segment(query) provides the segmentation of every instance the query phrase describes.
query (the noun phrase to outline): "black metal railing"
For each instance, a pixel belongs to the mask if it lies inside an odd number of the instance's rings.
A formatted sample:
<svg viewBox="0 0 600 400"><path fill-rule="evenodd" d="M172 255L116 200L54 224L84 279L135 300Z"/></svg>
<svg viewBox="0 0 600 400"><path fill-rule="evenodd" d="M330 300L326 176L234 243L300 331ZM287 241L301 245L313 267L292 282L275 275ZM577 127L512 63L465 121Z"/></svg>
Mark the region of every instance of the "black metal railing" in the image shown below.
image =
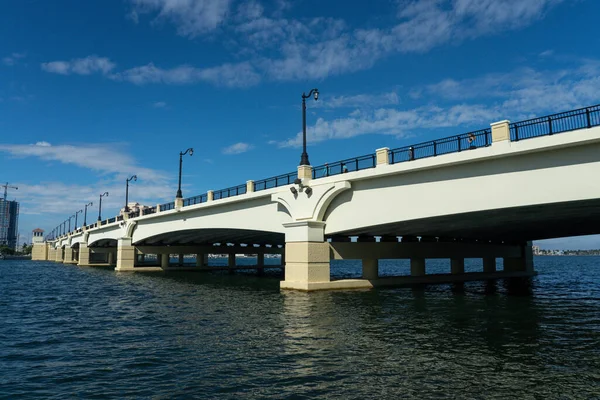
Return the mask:
<svg viewBox="0 0 600 400"><path fill-rule="evenodd" d="M116 221L122 221L124 219L123 215L120 215L116 217Z"/></svg>
<svg viewBox="0 0 600 400"><path fill-rule="evenodd" d="M292 184L297 177L297 171L257 181L255 181L254 186L254 192L278 187L287 185Z"/></svg>
<svg viewBox="0 0 600 400"><path fill-rule="evenodd" d="M511 141L516 141L575 130L589 128L600 125L600 105L597 105L588 107L559 113L512 123L509 125Z"/></svg>
<svg viewBox="0 0 600 400"><path fill-rule="evenodd" d="M106 225L107 224L107 220L104 220L100 222L100 226Z"/></svg>
<svg viewBox="0 0 600 400"><path fill-rule="evenodd" d="M142 215L148 215L156 213L157 209L156 206L154 207L148 207L143 209L142 211Z"/></svg>
<svg viewBox="0 0 600 400"><path fill-rule="evenodd" d="M244 185L240 185L216 191L213 192L213 200L215 200L227 198L237 196L242 194L246 194L247 190L247 184L242 184Z"/></svg>
<svg viewBox="0 0 600 400"><path fill-rule="evenodd" d="M107 224L110 224L116 222L116 217L112 217L114 218L111 218L107 220Z"/></svg>
<svg viewBox="0 0 600 400"><path fill-rule="evenodd" d="M166 211L171 210L175 208L175 203L173 202L169 202L171 203L167 203L160 205L160 211Z"/></svg>
<svg viewBox="0 0 600 400"><path fill-rule="evenodd" d="M206 193L198 196L187 198L183 200L183 207L187 206L204 203L207 201L207 195Z"/></svg>
<svg viewBox="0 0 600 400"><path fill-rule="evenodd" d="M475 131L417 144L390 150L389 155L391 164L437 156L485 147L491 144L491 129L482 129L484 130Z"/></svg>
<svg viewBox="0 0 600 400"><path fill-rule="evenodd" d="M329 164L313 167L312 174L313 179L336 175L348 172L352 172L367 169L374 168L376 165L376 154L370 154L359 157L357 157L339 161Z"/></svg>

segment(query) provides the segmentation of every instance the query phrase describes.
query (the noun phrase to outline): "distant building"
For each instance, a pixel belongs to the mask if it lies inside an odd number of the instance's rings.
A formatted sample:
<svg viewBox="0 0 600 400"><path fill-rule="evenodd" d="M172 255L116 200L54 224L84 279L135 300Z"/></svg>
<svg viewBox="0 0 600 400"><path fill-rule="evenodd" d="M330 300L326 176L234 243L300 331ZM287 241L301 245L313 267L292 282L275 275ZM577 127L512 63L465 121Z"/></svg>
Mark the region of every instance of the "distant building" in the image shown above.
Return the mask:
<svg viewBox="0 0 600 400"><path fill-rule="evenodd" d="M41 228L37 228L33 230L32 235L32 239L31 243L33 244L38 243L43 243L44 241L44 236L43 238L44 230L40 229Z"/></svg>
<svg viewBox="0 0 600 400"><path fill-rule="evenodd" d="M10 201L0 198L0 245L5 245L16 250L18 235L19 202L15 201Z"/></svg>

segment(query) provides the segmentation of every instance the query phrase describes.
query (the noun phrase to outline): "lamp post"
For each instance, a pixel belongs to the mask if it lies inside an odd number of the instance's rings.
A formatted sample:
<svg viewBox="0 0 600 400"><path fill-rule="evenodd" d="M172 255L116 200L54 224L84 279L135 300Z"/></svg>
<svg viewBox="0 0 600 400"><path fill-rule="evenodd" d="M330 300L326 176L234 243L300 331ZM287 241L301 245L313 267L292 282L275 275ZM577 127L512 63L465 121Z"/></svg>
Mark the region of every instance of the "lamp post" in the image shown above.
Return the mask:
<svg viewBox="0 0 600 400"><path fill-rule="evenodd" d="M300 162L300 166L305 165L311 166L309 161L308 156L306 149L306 104L305 100L309 97L314 96L315 101L318 100L319 92L316 88L310 91L307 96L304 92L302 95L302 111L303 133L303 150Z"/></svg>
<svg viewBox="0 0 600 400"><path fill-rule="evenodd" d="M67 220L65 220L62 225L63 225L62 229L63 233L64 236L66 233L66 226Z"/></svg>
<svg viewBox="0 0 600 400"><path fill-rule="evenodd" d="M128 203L128 192L129 182L133 180L133 181L137 181L137 175L134 175L127 179L126 180L126 192L125 205L124 212L127 213L129 212Z"/></svg>
<svg viewBox="0 0 600 400"><path fill-rule="evenodd" d="M193 148L189 148L184 152L180 152L179 157L179 173L178 186L178 190L176 196L176 198L182 198L181 184L182 166L182 157L185 155L189 152L190 156L194 155L193 154Z"/></svg>
<svg viewBox="0 0 600 400"><path fill-rule="evenodd" d="M78 214L83 212L83 210L80 210L76 212L75 215L75 230L77 230L77 218Z"/></svg>
<svg viewBox="0 0 600 400"><path fill-rule="evenodd" d="M71 230L71 218L75 218L76 216L77 215L73 215L69 217L68 220L68 231L70 234Z"/></svg>
<svg viewBox="0 0 600 400"><path fill-rule="evenodd" d="M91 203L86 204L84 210L85 208L84 215L84 219L83 226L85 227L87 224L87 210L88 206L92 206L93 204L93 202L89 202Z"/></svg>
<svg viewBox="0 0 600 400"><path fill-rule="evenodd" d="M98 220L100 223L101 219L101 211L102 201L102 197L110 195L109 194L107 191L99 196L99 211Z"/></svg>

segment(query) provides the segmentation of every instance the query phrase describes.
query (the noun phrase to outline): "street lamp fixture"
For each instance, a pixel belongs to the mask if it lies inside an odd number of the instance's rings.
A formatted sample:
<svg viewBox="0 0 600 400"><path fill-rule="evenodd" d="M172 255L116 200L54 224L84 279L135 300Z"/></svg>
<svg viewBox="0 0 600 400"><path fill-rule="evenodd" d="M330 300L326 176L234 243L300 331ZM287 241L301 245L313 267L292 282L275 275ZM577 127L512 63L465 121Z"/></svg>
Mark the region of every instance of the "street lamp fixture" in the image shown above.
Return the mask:
<svg viewBox="0 0 600 400"><path fill-rule="evenodd" d="M179 157L179 173L178 186L178 190L176 195L176 199L177 198L181 199L183 196L182 197L181 185L182 165L182 157L188 153L189 151L189 155L192 156L193 154L193 148L189 148L184 152L180 152Z"/></svg>
<svg viewBox="0 0 600 400"><path fill-rule="evenodd" d="M137 181L137 175L134 175L127 179L126 180L126 195L124 212L127 213L129 212L128 203L128 194L129 182L133 180L133 181Z"/></svg>
<svg viewBox="0 0 600 400"><path fill-rule="evenodd" d="M98 221L101 221L101 215L102 197L106 196L107 198L109 194L107 191L99 196L99 210Z"/></svg>
<svg viewBox="0 0 600 400"><path fill-rule="evenodd" d="M308 155L306 149L306 99L314 95L314 100L317 101L319 96L319 91L315 88L310 91L307 96L304 92L302 95L302 112L303 134L303 150L300 162L300 166L306 165L310 166Z"/></svg>
<svg viewBox="0 0 600 400"><path fill-rule="evenodd" d="M84 227L87 226L87 209L89 206L93 206L93 202L89 202L91 203L86 204L84 210L84 220L83 225Z"/></svg>
<svg viewBox="0 0 600 400"><path fill-rule="evenodd" d="M77 218L78 214L83 212L83 210L80 210L76 212L75 215L75 230L77 230Z"/></svg>
<svg viewBox="0 0 600 400"><path fill-rule="evenodd" d="M71 231L71 219L76 217L76 215L73 215L68 218L68 233L72 232Z"/></svg>

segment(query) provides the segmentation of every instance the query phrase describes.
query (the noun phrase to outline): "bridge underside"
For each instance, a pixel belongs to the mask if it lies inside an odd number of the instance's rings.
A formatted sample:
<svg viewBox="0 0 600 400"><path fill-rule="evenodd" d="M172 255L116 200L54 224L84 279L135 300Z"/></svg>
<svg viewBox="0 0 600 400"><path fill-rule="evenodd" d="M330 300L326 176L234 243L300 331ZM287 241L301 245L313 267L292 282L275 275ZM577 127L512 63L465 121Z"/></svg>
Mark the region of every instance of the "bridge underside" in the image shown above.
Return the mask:
<svg viewBox="0 0 600 400"><path fill-rule="evenodd" d="M475 239L487 239L497 241L525 241L594 234L600 234L600 199L559 203L522 207L509 208L414 220L364 228L335 234L349 236L424 236Z"/></svg>
<svg viewBox="0 0 600 400"><path fill-rule="evenodd" d="M200 230L189 230L174 232L160 234L140 241L135 243L136 247L144 245L149 246L182 245L211 245L215 243L256 244L285 245L285 237L283 233L249 230L219 229L204 229Z"/></svg>

